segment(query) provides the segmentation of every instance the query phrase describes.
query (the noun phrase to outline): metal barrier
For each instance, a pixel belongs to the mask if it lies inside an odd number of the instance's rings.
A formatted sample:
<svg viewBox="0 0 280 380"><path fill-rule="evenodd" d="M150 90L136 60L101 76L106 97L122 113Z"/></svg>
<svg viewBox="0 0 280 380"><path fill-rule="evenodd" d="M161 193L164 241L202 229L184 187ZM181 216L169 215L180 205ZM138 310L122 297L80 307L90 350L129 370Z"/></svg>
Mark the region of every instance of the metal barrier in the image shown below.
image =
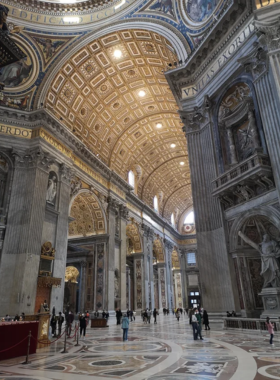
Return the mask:
<svg viewBox="0 0 280 380"><path fill-rule="evenodd" d="M249 318L245 318L234 317L230 318L224 318L224 328L227 329L233 329L246 330L263 332L267 332L267 328L266 325L265 320L261 319ZM280 323L279 319L271 319L271 322L274 323L274 330L275 332L280 331Z"/></svg>

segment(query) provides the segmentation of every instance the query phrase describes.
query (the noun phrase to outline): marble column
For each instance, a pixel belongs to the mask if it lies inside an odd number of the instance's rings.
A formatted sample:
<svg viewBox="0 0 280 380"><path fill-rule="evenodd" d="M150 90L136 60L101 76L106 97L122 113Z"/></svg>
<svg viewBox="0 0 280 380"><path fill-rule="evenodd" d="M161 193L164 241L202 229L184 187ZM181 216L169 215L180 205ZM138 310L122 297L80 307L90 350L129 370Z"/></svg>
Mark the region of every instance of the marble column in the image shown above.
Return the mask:
<svg viewBox="0 0 280 380"><path fill-rule="evenodd" d="M54 263L53 266L53 277L61 278L61 287L52 287L51 298L50 304L52 308L54 305L56 312L63 311L64 287L64 283L66 263L67 256L68 234L68 224L70 196L70 187L71 181L73 174L72 170L63 163L60 167L59 176L60 174L58 201L58 215L56 229L56 236L54 245L56 250Z"/></svg>
<svg viewBox="0 0 280 380"><path fill-rule="evenodd" d="M110 296L110 292L109 294L107 293L106 284L108 284L106 276L105 244L106 243L97 243L96 246L96 264L95 268L96 274L95 278L96 286L95 284L96 291L95 300L95 310L99 310L108 309L106 308L107 304L107 296ZM113 297L114 297L114 293L113 292ZM113 285L114 287L114 283L113 281ZM110 309L108 310L112 310L114 309ZM111 299L108 300L111 301ZM109 305L110 307L110 302Z"/></svg>
<svg viewBox="0 0 280 380"><path fill-rule="evenodd" d="M159 263L157 264L158 270L158 277L159 305L159 309L161 310L168 307L167 300L167 290L166 271L166 264L164 263Z"/></svg>
<svg viewBox="0 0 280 380"><path fill-rule="evenodd" d="M130 276L131 276L130 272L130 268L128 267L126 267L126 309L131 310L132 305L131 304L131 285Z"/></svg>
<svg viewBox="0 0 280 380"><path fill-rule="evenodd" d="M174 301L175 307L183 308L184 307L183 303L182 294L182 287L181 274L181 270L174 270L173 272L174 278L175 292L175 303Z"/></svg>
<svg viewBox="0 0 280 380"><path fill-rule="evenodd" d="M127 310L127 302L126 279L126 264L127 246L127 242L126 229L127 223L128 211L126 207L122 205L121 204L119 208L120 218L120 236L121 240L120 249L120 279L119 277L120 285L121 308L121 310Z"/></svg>
<svg viewBox="0 0 280 380"><path fill-rule="evenodd" d="M18 152L14 153L14 170L9 209L8 213L6 231L1 260L0 277L0 297L1 311L2 315L8 314L12 315L23 312L28 315L34 313L37 287L37 282L41 250L42 238L42 232L45 214L46 194L48 182L49 170L52 161L48 154L39 147L25 152Z"/></svg>
<svg viewBox="0 0 280 380"><path fill-rule="evenodd" d="M153 292L154 294L153 288L152 290L153 285L153 281L152 260L152 252L150 236L151 235L150 228L147 226L143 224L142 226L143 234L143 242L144 264L144 293L145 297L144 306L146 308L151 308L154 303L154 300L152 303Z"/></svg>
<svg viewBox="0 0 280 380"><path fill-rule="evenodd" d="M115 309L114 301L115 289L115 243L116 221L116 214L118 207L116 200L110 197L108 199L108 233L109 237L108 246L108 253L107 257L108 259L107 264L108 268L107 273L107 305L106 309L109 311L114 311Z"/></svg>
<svg viewBox="0 0 280 380"><path fill-rule="evenodd" d="M167 302L167 308L171 309L174 308L173 285L172 273L171 262L171 258L173 246L173 244L167 240L164 241L165 251L166 270L166 274Z"/></svg>
<svg viewBox="0 0 280 380"><path fill-rule="evenodd" d="M80 289L79 300L79 311L84 311L85 309L85 302L86 284L86 274L87 262L85 261L81 261L80 264L80 284L79 291Z"/></svg>
<svg viewBox="0 0 280 380"><path fill-rule="evenodd" d="M145 281L144 276L144 265L143 261L144 257L143 253L135 253L133 254L134 264L134 301L135 305L134 306L134 310L138 310L139 311L145 308L145 298L144 285Z"/></svg>
<svg viewBox="0 0 280 380"><path fill-rule="evenodd" d="M187 250L185 249L181 249L179 250L180 254L180 263L181 273L182 291L182 298L183 308L187 308L188 304L188 298L187 283L186 264L186 260Z"/></svg>
<svg viewBox="0 0 280 380"><path fill-rule="evenodd" d="M148 237L150 260L149 259L150 283L150 303L149 307L150 307L152 311L155 307L155 289L154 284L155 280L154 277L153 258L153 244L154 230L150 228Z"/></svg>

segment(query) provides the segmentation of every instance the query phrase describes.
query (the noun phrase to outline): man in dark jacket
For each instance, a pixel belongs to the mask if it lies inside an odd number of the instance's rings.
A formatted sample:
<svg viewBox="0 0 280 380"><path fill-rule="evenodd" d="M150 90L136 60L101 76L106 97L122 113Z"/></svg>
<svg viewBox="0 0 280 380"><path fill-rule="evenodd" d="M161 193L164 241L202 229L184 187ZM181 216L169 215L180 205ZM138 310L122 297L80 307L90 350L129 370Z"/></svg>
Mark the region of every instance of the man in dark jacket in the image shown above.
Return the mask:
<svg viewBox="0 0 280 380"><path fill-rule="evenodd" d="M117 325L120 325L121 323L121 321L122 313L120 309L117 309L116 313Z"/></svg>
<svg viewBox="0 0 280 380"><path fill-rule="evenodd" d="M85 314L82 314L79 319L80 323L80 336L81 338L83 332L83 337L85 337L86 333L86 324L87 326L86 321Z"/></svg>
<svg viewBox="0 0 280 380"><path fill-rule="evenodd" d="M61 312L59 312L59 315L57 319L58 325L58 334L60 337L61 333L62 325L64 322L64 317L63 317Z"/></svg>

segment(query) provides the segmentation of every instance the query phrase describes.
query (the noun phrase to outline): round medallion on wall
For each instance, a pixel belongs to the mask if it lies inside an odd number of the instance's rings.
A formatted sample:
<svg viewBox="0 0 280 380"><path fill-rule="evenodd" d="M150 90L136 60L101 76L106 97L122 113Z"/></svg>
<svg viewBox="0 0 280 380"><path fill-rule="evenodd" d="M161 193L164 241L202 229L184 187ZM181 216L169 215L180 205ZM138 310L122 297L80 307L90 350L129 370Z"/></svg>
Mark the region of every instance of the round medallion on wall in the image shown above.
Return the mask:
<svg viewBox="0 0 280 380"><path fill-rule="evenodd" d="M183 229L185 233L189 233L193 232L194 228L194 225L189 224L185 224L183 227Z"/></svg>
<svg viewBox="0 0 280 380"><path fill-rule="evenodd" d="M182 15L185 20L190 27L192 26L196 29L201 27L205 25L210 20L211 16L219 10L222 6L223 0L181 0L181 7Z"/></svg>

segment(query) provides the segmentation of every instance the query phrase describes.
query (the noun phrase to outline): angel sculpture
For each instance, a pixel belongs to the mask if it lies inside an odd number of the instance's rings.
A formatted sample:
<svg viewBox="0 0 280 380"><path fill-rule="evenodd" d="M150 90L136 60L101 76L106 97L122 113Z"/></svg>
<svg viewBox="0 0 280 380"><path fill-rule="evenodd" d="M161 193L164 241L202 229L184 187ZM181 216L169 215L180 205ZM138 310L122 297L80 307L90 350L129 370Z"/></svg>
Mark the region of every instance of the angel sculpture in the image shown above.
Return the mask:
<svg viewBox="0 0 280 380"><path fill-rule="evenodd" d="M52 41L52 40L48 38L44 38L34 37L35 41L41 45L43 45L43 51L45 55L45 58L48 59L52 58L57 48L65 43L65 41Z"/></svg>
<svg viewBox="0 0 280 380"><path fill-rule="evenodd" d="M259 244L257 244L244 234L240 230L238 235L248 244L259 252L261 256L262 262L262 270L260 274L263 276L264 280L263 288L268 288L270 287L275 288L280 286L280 270L278 260L277 260L280 256L280 247L279 243L271 239L268 234L263 234L263 241Z"/></svg>

